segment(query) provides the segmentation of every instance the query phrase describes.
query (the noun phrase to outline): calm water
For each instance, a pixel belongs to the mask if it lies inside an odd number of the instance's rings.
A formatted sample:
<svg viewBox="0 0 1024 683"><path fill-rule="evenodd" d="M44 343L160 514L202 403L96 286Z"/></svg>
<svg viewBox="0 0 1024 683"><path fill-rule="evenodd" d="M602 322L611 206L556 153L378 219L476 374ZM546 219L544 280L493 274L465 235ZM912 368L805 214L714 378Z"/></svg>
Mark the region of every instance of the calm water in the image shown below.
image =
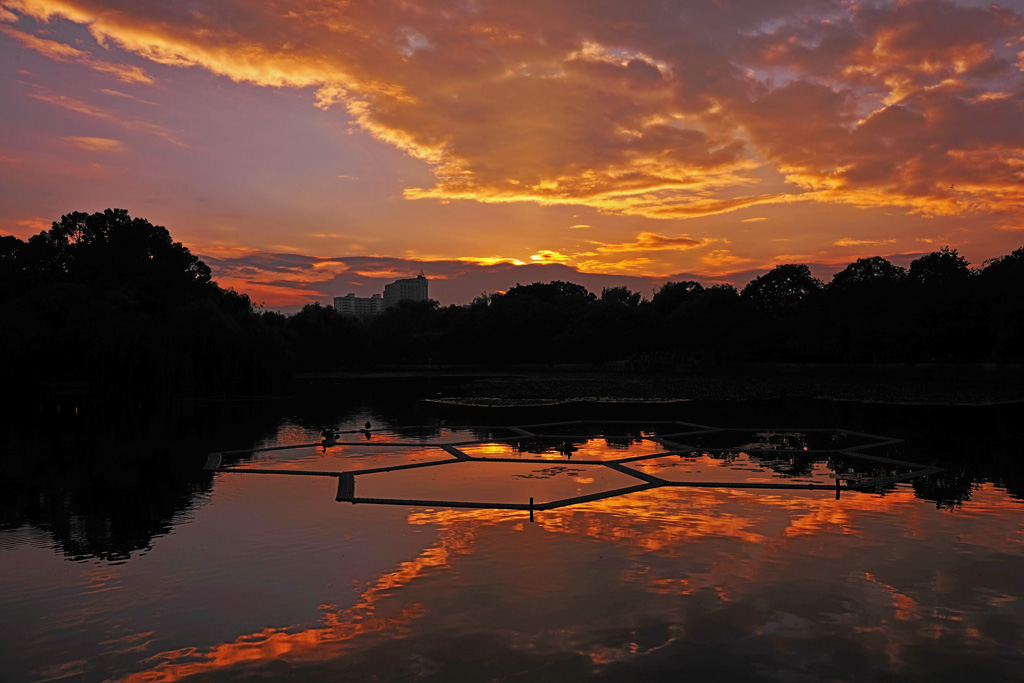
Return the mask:
<svg viewBox="0 0 1024 683"><path fill-rule="evenodd" d="M846 405L826 402L681 404L649 417L739 428L730 434L704 437L703 447L736 449L637 461L658 477L715 481L830 481L830 455L750 453L755 444L816 449L847 446L849 437L800 428L845 428L907 439L876 453L946 467L945 473L871 493L712 488L658 488L530 515L521 511L336 503L337 478L201 472L207 452L318 441L323 424L354 430L370 420L377 429L366 444L270 451L226 460L237 469L352 470L445 460L445 465L355 477L357 496L507 502L571 497L623 485L621 472L584 462L656 455L667 450L651 440L662 428L644 424L644 408L628 408L633 425L575 427L571 459L550 441L505 442L505 425L583 417L577 412L447 414L406 401L352 402L321 396L280 401L179 406L171 411L131 411L115 420L80 410L6 429L0 527L0 679L9 682L55 680L199 681L247 679L461 681L704 680L1024 680L1024 480L1021 463L1020 407L943 409ZM480 440L465 452L514 462L461 464L435 445ZM474 419L490 428L451 429Z"/></svg>

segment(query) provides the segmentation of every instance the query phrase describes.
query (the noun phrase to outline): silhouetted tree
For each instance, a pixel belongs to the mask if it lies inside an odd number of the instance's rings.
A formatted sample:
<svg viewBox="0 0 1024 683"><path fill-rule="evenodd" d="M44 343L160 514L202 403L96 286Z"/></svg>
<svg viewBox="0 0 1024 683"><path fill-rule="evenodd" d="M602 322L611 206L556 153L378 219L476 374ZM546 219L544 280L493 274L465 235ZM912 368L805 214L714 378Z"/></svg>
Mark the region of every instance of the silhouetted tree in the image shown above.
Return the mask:
<svg viewBox="0 0 1024 683"><path fill-rule="evenodd" d="M370 321L370 347L375 358L384 363L404 362L421 363L433 363L439 360L442 353L442 327L445 321L444 314L438 311L438 301L429 300L425 301L401 301Z"/></svg>
<svg viewBox="0 0 1024 683"><path fill-rule="evenodd" d="M620 287L604 288L601 295L600 301L609 303L632 307L637 307L641 301L641 297L640 293L634 293L624 286L618 286Z"/></svg>
<svg viewBox="0 0 1024 683"><path fill-rule="evenodd" d="M596 297L580 285L562 281L553 281L548 283L517 284L502 295L493 297L481 321L482 328L486 330L487 353L494 362L578 362L589 346L582 324L589 306L596 301Z"/></svg>
<svg viewBox="0 0 1024 683"><path fill-rule="evenodd" d="M828 322L823 331L823 342L826 354L846 362L863 361L895 360L902 359L900 331L904 324L902 319L906 296L904 285L906 270L879 256L857 259L835 275L826 288L827 301L824 312Z"/></svg>
<svg viewBox="0 0 1024 683"><path fill-rule="evenodd" d="M342 315L331 306L321 306L318 302L307 305L287 320L289 330L299 369L307 372L344 369L350 367L364 365L369 362L364 326L358 318Z"/></svg>
<svg viewBox="0 0 1024 683"><path fill-rule="evenodd" d="M751 304L757 311L750 319L754 323L749 334L757 336L754 350L762 359L791 360L807 360L821 358L821 321L811 306L819 303L818 296L823 288L822 282L812 276L806 264L787 264L778 266L748 283L741 293L741 298Z"/></svg>
<svg viewBox="0 0 1024 683"><path fill-rule="evenodd" d="M987 328L987 320L980 307L973 303L972 274L966 259L948 246L912 261L908 273L910 305L903 320L911 326L905 336L905 345L911 358L917 360L947 359L977 357L986 353L991 332Z"/></svg>
<svg viewBox="0 0 1024 683"><path fill-rule="evenodd" d="M0 317L7 323L0 337L0 354L9 361L2 370L7 379L30 386L45 383L85 382L116 392L191 390L223 392L264 383L287 373L287 353L278 340L264 334L249 298L220 288L212 281L209 268L179 243L173 241L165 228L131 217L122 209L109 209L103 212L66 214L49 229L23 242L6 238L0 246L0 281L17 284L0 297Z"/></svg>
<svg viewBox="0 0 1024 683"><path fill-rule="evenodd" d="M835 274L828 286L832 289L847 289L878 284L888 286L901 281L906 277L906 270L879 256L861 258L850 264L841 271Z"/></svg>
<svg viewBox="0 0 1024 683"><path fill-rule="evenodd" d="M683 334L687 342L687 348L694 359L712 362L727 362L747 359L752 345L756 343L755 332L752 328L752 311L748 302L742 300L736 288L728 284L719 284L704 289L700 296L686 308L689 318L689 322Z"/></svg>
<svg viewBox="0 0 1024 683"><path fill-rule="evenodd" d="M645 357L649 368L677 362L954 359L1021 359L1024 353L1024 248L992 261L975 276L964 258L948 247L913 261L908 272L879 256L859 259L837 273L825 288L805 264L782 264L748 283L739 294L730 284L706 287L694 281L664 283L649 302L625 287L604 288L599 298L578 284L562 281L517 285L506 292L482 295L467 306L439 307L436 302L405 302L372 319L346 316L315 303L290 316L256 310L247 296L216 286L208 267L173 240L165 229L115 209L93 214L71 213L27 241L0 235L0 380L20 383L89 382L117 391L227 391L279 381L296 367L309 372L357 367L372 363L581 363Z"/></svg>
<svg viewBox="0 0 1024 683"><path fill-rule="evenodd" d="M780 309L793 308L805 302L824 287L820 281L812 276L808 266L803 264L787 264L776 266L770 271L756 278L746 285L740 295L761 309Z"/></svg>
<svg viewBox="0 0 1024 683"><path fill-rule="evenodd" d="M935 287L943 287L962 284L971 274L968 261L958 254L957 250L945 246L941 250L927 254L911 262L908 276L911 282L920 285Z"/></svg>
<svg viewBox="0 0 1024 683"><path fill-rule="evenodd" d="M640 312L641 294L632 292L624 287L605 288L602 292L600 300L587 303L580 323L581 327L580 331L583 341L576 360L594 362L627 359L633 352Z"/></svg>
<svg viewBox="0 0 1024 683"><path fill-rule="evenodd" d="M1019 361L1024 360L1024 246L1007 255L989 261L977 277L978 297L986 306L987 320L991 342L987 355L994 358Z"/></svg>
<svg viewBox="0 0 1024 683"><path fill-rule="evenodd" d="M658 314L665 315L685 304L692 302L699 298L705 289L700 283L693 281L683 281L681 282L668 282L662 286L652 299L652 306Z"/></svg>

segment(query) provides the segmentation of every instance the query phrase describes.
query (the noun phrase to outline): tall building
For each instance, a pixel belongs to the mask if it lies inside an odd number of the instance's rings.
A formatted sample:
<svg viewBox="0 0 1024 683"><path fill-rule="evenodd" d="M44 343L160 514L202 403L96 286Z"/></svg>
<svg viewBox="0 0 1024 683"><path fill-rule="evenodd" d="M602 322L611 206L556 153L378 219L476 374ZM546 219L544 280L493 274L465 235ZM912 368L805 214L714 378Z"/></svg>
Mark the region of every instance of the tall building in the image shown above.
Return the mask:
<svg viewBox="0 0 1024 683"><path fill-rule="evenodd" d="M383 301L380 294L375 294L370 297L357 297L354 293L350 293L343 297L334 297L334 307L337 312L348 315L363 316L372 316L377 315L383 311Z"/></svg>
<svg viewBox="0 0 1024 683"><path fill-rule="evenodd" d="M392 307L401 301L426 301L428 297L428 281L422 271L417 277L397 280L384 286L383 305L385 309Z"/></svg>
<svg viewBox="0 0 1024 683"><path fill-rule="evenodd" d="M375 294L370 297L358 297L354 293L350 293L343 297L334 297L334 307L336 311L343 314L364 317L377 315L387 308L392 307L401 301L428 301L428 281L422 271L417 277L397 280L385 286L383 296Z"/></svg>

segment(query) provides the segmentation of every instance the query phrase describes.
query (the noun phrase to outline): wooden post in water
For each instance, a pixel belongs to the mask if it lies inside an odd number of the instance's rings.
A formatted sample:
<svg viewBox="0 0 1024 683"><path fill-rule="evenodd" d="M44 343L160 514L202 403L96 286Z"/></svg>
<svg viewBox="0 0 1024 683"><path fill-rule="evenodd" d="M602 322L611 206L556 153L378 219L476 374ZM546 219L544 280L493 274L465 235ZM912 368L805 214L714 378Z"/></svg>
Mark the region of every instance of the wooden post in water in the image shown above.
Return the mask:
<svg viewBox="0 0 1024 683"><path fill-rule="evenodd" d="M530 521L533 522L534 520L534 498L530 496Z"/></svg>
<svg viewBox="0 0 1024 683"><path fill-rule="evenodd" d="M840 491L841 493L840 485L841 481L838 475L835 480L835 499L838 500L840 499Z"/></svg>

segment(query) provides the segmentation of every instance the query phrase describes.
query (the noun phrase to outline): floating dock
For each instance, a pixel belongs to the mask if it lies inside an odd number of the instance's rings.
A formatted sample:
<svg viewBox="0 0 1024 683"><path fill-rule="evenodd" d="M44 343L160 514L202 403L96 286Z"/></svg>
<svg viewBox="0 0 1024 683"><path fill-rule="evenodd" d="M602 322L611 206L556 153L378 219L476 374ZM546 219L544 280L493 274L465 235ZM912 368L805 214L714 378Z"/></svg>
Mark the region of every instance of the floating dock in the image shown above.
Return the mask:
<svg viewBox="0 0 1024 683"><path fill-rule="evenodd" d="M658 444L665 451L606 460L570 459L576 449L563 445L601 437L613 439L618 437L600 430L611 427L642 424L635 421L580 421L495 427L451 427L450 430L505 430L514 436L445 443L394 441L338 441L335 437L316 442L209 453L204 469L218 473L334 477L338 479L336 501L357 504L399 505L408 506L520 510L531 513L574 505L662 487L686 487L739 489L820 490L834 491L838 499L842 491L872 490L943 471L939 468L872 454L865 451L902 442L898 439L839 429L753 429L719 428L678 421L642 422L645 427L656 427L666 432L628 437ZM421 498L359 497L357 481L360 476L431 467L443 467L466 462L544 464L567 462L577 466L604 467L636 480L636 485L614 487L592 493L552 500L513 502L464 501ZM811 456L836 455L856 463L883 465L907 470L878 476L834 471L834 484L792 481L730 481L672 480L636 468L647 461L673 456L686 457L703 454L771 454L775 458L758 464L766 468L785 462L780 456ZM415 447L436 449L447 456L433 461L338 471L236 467L224 464L225 457L234 458L290 449L321 448L325 451L340 447L356 449L403 448ZM523 441L562 443L553 450L566 456L564 460L548 457L519 458L470 455L459 447ZM790 446L785 443L787 437L811 435L825 433L832 438L860 439L864 442L854 446L828 449ZM745 432L768 437L781 436L783 443L758 445L751 443L728 447L708 447L699 443L706 437L721 439L730 432ZM594 435L580 428L593 426ZM369 430L354 430L361 432L369 438Z"/></svg>

